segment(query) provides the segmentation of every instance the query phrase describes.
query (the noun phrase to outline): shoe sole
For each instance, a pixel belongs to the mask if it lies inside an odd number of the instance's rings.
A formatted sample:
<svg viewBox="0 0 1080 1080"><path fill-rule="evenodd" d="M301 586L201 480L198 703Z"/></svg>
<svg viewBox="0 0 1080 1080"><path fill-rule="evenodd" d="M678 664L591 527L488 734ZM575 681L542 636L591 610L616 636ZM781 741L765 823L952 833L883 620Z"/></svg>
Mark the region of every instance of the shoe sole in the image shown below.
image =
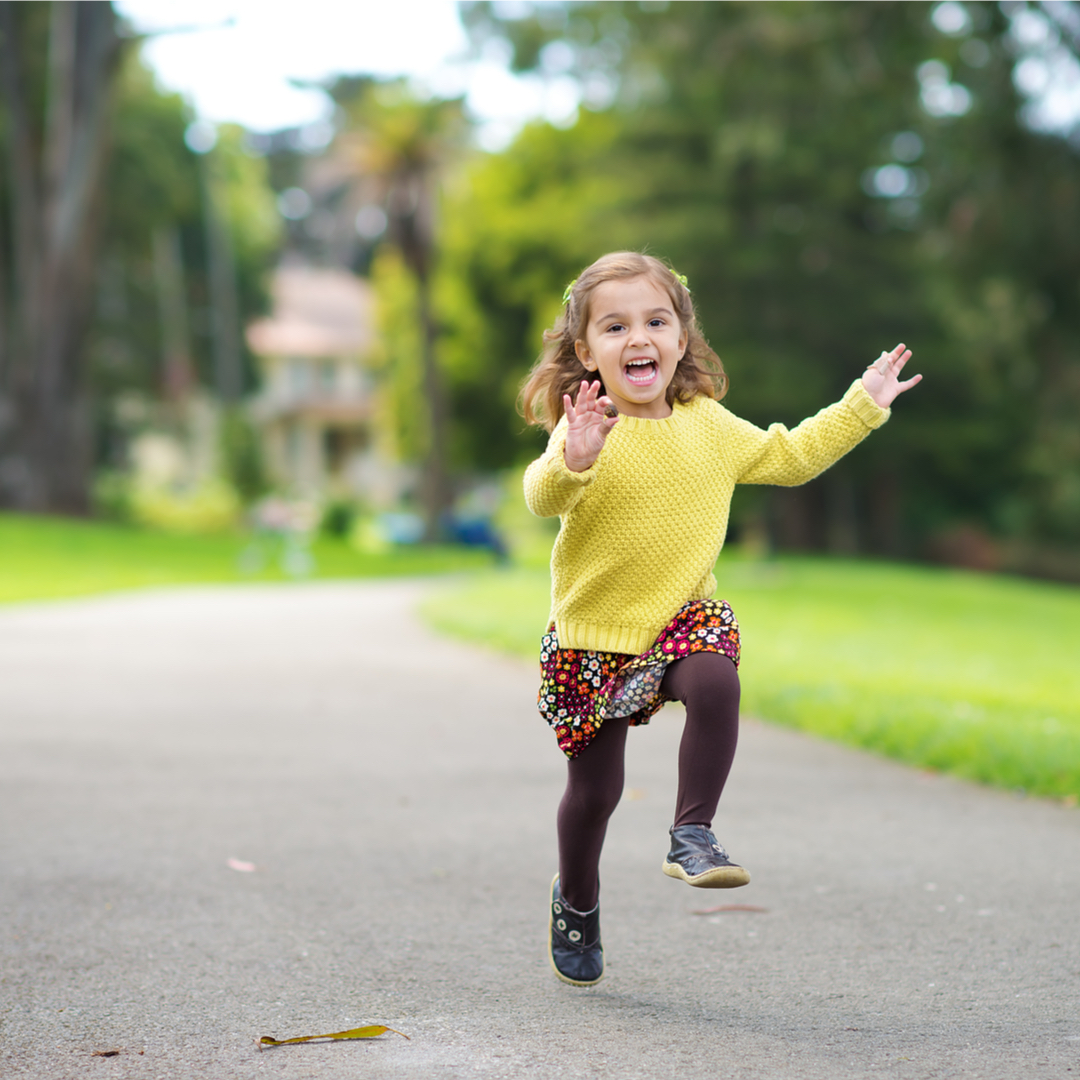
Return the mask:
<svg viewBox="0 0 1080 1080"><path fill-rule="evenodd" d="M737 866L719 867L697 875L688 875L679 864L665 861L662 865L663 873L670 877L679 879L692 886L702 888L733 888L747 885L750 881L749 871Z"/></svg>
<svg viewBox="0 0 1080 1080"><path fill-rule="evenodd" d="M573 980L561 973L556 966L551 946L552 932L554 928L554 917L553 914L549 916L549 946L548 950L549 958L552 968L557 978L564 983L575 986L586 987L595 985L602 980L604 974L603 970L595 980L587 981ZM553 889L559 874L556 874L552 881L552 887Z"/></svg>

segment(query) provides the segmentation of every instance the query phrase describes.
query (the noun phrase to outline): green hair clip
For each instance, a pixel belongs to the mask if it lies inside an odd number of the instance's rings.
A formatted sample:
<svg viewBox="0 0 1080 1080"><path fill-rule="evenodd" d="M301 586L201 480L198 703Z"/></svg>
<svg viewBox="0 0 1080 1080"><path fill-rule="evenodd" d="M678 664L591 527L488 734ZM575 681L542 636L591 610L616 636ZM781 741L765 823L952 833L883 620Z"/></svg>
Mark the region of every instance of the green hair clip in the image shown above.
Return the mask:
<svg viewBox="0 0 1080 1080"><path fill-rule="evenodd" d="M569 283L564 291L562 301L564 305L568 303L571 297L574 288L577 282L577 277Z"/></svg>
<svg viewBox="0 0 1080 1080"><path fill-rule="evenodd" d="M676 272L672 269L673 276L683 285L683 287L689 290L688 280L686 276Z"/></svg>

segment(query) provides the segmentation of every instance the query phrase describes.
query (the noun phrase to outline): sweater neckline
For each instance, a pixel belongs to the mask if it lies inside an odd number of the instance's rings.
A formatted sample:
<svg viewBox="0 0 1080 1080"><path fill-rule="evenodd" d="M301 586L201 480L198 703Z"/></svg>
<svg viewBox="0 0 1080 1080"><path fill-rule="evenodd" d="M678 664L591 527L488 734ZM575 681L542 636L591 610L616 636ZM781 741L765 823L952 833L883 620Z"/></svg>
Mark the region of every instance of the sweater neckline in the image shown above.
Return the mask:
<svg viewBox="0 0 1080 1080"><path fill-rule="evenodd" d="M673 405L671 414L663 418L647 418L621 414L616 429L620 429L632 431L655 431L674 430L684 425L686 413L690 405L675 401Z"/></svg>

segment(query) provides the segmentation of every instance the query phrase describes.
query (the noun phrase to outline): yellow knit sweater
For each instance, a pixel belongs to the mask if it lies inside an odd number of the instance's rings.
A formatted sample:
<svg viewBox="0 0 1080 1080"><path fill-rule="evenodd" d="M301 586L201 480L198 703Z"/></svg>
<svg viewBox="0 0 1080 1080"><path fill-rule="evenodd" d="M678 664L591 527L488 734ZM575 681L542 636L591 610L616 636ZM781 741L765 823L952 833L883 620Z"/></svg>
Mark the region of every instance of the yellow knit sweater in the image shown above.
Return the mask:
<svg viewBox="0 0 1080 1080"><path fill-rule="evenodd" d="M530 510L538 516L561 516L561 528L552 553L552 618L561 647L637 654L647 649L685 602L710 597L718 586L711 570L724 542L731 496L736 483L794 486L814 478L851 449L889 417L856 380L841 400L789 430L777 423L763 430L735 416L719 403L701 395L686 405L676 403L671 416L657 420L622 415L593 466L578 474L566 469L563 452L567 429L565 416L552 433L546 452L525 471L525 497Z"/></svg>

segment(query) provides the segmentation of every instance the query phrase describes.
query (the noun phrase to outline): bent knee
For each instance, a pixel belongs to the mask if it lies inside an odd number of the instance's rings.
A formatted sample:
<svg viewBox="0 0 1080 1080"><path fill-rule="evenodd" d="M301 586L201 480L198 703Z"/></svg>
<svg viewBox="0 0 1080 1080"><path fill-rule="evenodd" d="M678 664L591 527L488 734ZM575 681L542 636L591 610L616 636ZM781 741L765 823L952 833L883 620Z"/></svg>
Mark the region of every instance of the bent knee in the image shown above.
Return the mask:
<svg viewBox="0 0 1080 1080"><path fill-rule="evenodd" d="M724 654L711 652L699 652L673 663L666 673L662 687L665 693L687 704L694 699L739 698L740 684L737 670L733 661Z"/></svg>

